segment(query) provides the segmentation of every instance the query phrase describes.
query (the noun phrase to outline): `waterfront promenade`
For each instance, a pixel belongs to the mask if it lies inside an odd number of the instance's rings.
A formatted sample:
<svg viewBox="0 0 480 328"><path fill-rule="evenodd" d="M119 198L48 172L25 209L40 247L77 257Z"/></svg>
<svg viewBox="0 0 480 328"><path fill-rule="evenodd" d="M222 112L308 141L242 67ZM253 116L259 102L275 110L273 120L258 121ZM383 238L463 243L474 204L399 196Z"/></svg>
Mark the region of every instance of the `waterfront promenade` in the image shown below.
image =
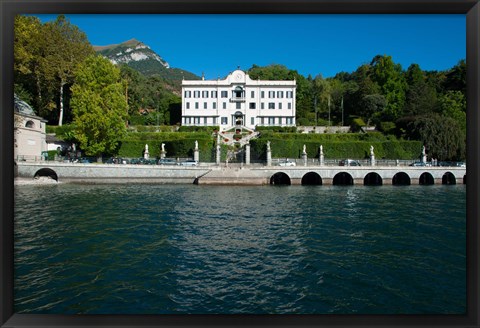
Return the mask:
<svg viewBox="0 0 480 328"><path fill-rule="evenodd" d="M75 163L41 162L18 162L15 166L15 176L24 179L34 179L40 177L49 177L59 182L66 183L170 183L197 184L250 185L385 185L405 185L462 184L466 183L466 167L424 167L402 166L361 166L355 167L335 166L321 166L317 165L288 167L254 165L248 166L236 164L225 165L205 164L193 167L150 165Z"/></svg>

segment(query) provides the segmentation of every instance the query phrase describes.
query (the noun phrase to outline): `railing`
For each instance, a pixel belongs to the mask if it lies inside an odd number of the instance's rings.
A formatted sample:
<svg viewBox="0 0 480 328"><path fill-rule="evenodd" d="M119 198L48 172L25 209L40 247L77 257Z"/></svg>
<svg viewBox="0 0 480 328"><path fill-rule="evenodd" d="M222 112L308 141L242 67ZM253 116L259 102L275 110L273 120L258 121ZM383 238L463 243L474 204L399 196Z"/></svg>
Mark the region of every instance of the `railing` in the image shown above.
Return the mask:
<svg viewBox="0 0 480 328"><path fill-rule="evenodd" d="M49 160L43 156L21 155L16 158L16 162L33 162L82 163L80 164L96 163L97 157L92 157L70 158L66 156L55 156L55 159ZM421 165L419 160L394 160L380 159L375 161L375 166L409 166L416 163L415 166L460 167L466 167L465 162L439 162L435 165L429 162ZM153 157L147 159L141 158L103 157L103 164L128 164L151 165L159 165L159 158ZM295 163L295 165L300 167L305 166L303 159L293 158L272 158L271 166L279 166L281 162L287 161ZM322 166L340 166L341 159L325 159ZM266 160L261 160L251 159L249 167L257 167L266 166ZM307 158L307 166L320 166L320 162L318 158ZM168 157L174 161L172 164L165 165L176 165L184 161L193 159L192 158ZM362 166L371 167L370 160L366 159L356 160ZM244 162L237 161L233 162L229 161L229 166L242 167L246 166ZM216 162L200 162L198 166L217 166ZM225 165L225 161L221 161L220 166Z"/></svg>
<svg viewBox="0 0 480 328"><path fill-rule="evenodd" d="M246 98L244 97L231 97L229 101L233 103L234 102L245 102L246 100Z"/></svg>

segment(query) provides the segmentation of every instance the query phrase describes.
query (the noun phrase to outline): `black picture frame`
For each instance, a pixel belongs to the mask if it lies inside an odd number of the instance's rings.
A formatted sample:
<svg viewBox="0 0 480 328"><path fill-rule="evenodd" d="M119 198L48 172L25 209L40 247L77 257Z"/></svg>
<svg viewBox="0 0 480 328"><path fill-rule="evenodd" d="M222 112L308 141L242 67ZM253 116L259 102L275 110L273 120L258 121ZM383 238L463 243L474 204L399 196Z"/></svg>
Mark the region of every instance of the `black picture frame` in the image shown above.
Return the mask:
<svg viewBox="0 0 480 328"><path fill-rule="evenodd" d="M478 173L479 163L479 98L480 76L479 72L480 6L478 0L367 0L210 0L122 0L118 1L106 0L61 1L57 0L1 0L1 55L0 74L1 78L0 101L0 194L1 226L0 247L1 257L0 280L0 323L2 327L143 327L175 327L180 326L203 327L241 327L245 326L300 327L312 326L319 327L372 327L478 327L480 308L479 299L480 291L478 282L479 270L478 252L480 248L479 238L478 187L480 182ZM465 14L467 25L467 163L467 311L466 315L114 315L55 315L17 314L13 312L13 258L14 242L13 238L14 172L13 151L13 23L15 14L44 14L48 13L59 14L157 13L168 14L243 14L249 13L272 14L310 14L314 13L333 14Z"/></svg>

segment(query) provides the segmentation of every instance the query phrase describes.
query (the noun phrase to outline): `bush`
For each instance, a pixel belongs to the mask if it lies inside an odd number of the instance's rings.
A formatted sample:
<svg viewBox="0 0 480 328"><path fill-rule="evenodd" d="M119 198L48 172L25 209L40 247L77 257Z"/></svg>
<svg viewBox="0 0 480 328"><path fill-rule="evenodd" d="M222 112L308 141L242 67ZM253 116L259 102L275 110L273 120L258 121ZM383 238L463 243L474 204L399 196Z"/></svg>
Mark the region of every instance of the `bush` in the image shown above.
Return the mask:
<svg viewBox="0 0 480 328"><path fill-rule="evenodd" d="M212 133L215 131L219 131L219 126L181 126L178 130L178 132L201 132Z"/></svg>
<svg viewBox="0 0 480 328"><path fill-rule="evenodd" d="M269 131L283 133L293 133L297 132L297 127L293 126L294 127L288 127L270 126L256 126L255 129L257 131L263 132L264 131Z"/></svg>

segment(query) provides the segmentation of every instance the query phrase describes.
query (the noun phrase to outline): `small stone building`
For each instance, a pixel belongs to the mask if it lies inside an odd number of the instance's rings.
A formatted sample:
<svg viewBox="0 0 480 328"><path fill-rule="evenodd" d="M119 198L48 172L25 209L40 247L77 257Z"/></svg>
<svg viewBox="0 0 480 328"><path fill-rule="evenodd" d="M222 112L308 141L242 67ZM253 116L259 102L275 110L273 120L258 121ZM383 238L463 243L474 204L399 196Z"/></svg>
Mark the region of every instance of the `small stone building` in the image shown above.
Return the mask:
<svg viewBox="0 0 480 328"><path fill-rule="evenodd" d="M17 161L30 161L41 160L43 152L47 151L46 134L46 120L36 115L32 107L15 95L14 98L14 159Z"/></svg>

